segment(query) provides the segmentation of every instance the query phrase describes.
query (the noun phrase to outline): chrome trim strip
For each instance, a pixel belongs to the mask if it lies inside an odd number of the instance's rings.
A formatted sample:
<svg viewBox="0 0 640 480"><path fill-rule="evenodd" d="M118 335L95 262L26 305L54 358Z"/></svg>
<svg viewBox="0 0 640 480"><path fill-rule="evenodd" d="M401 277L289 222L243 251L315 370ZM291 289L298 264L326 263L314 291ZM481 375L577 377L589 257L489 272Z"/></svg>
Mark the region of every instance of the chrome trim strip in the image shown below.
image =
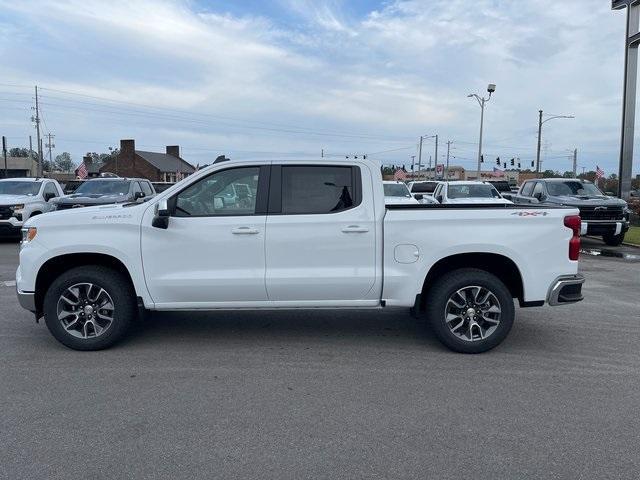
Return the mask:
<svg viewBox="0 0 640 480"><path fill-rule="evenodd" d="M574 302L560 302L559 297L561 290L566 286L570 285L583 284L585 281L585 277L579 273L575 275L563 276L557 278L552 284L549 290L547 297L547 302L550 306L567 305L565 304L576 303Z"/></svg>

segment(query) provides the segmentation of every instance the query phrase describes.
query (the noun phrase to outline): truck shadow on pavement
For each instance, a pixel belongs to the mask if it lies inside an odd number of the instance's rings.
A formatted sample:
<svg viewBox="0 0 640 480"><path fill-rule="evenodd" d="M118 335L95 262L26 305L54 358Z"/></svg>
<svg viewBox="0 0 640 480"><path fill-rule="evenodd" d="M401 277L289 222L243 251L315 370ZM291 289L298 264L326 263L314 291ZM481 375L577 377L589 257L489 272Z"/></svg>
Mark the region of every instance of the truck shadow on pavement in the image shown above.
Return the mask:
<svg viewBox="0 0 640 480"><path fill-rule="evenodd" d="M233 342L258 342L305 341L309 340L346 341L355 344L370 343L375 340L405 344L419 344L432 345L439 349L443 348L424 325L422 320L415 319L406 312L354 311L338 311L326 310L320 311L302 310L300 311L245 311L199 312L195 313L159 312L146 313L146 317L133 325L130 334L119 344L123 346L142 344L149 342L156 343L172 342L176 339L193 342L194 346L203 343L211 344Z"/></svg>

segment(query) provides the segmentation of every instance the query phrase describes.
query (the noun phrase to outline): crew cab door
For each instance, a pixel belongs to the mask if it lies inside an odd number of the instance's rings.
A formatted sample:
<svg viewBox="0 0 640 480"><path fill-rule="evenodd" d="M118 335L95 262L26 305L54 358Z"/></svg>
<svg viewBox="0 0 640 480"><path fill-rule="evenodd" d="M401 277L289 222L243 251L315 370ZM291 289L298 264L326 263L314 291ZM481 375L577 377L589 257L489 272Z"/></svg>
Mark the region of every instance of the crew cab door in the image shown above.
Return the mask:
<svg viewBox="0 0 640 480"><path fill-rule="evenodd" d="M266 285L269 301L281 303L292 302L297 306L336 305L358 304L362 300L377 299L378 292L373 287L376 280L376 226L371 182L363 182L360 167L339 165L285 165L272 165L269 206L266 231Z"/></svg>
<svg viewBox="0 0 640 480"><path fill-rule="evenodd" d="M144 216L142 227L142 253L145 278L149 292L157 308L214 308L224 306L236 307L258 305L266 301L265 277L265 228L269 166L250 165L231 167L217 171L190 184L170 199L171 211L167 229L152 226L154 211L151 207ZM243 185L240 193L236 193L235 185Z"/></svg>

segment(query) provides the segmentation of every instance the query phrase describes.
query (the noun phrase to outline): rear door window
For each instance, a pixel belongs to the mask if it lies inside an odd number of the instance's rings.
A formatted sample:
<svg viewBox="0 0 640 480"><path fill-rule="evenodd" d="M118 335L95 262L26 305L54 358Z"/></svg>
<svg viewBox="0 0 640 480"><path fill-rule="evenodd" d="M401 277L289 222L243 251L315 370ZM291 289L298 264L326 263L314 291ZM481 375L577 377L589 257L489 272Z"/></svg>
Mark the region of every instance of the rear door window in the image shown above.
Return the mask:
<svg viewBox="0 0 640 480"><path fill-rule="evenodd" d="M358 167L325 165L324 166L313 166L281 166L280 206L276 197L270 204L270 209L273 213L292 214L326 214L339 212L353 208L360 203L360 171ZM275 193L277 186L272 184Z"/></svg>
<svg viewBox="0 0 640 480"><path fill-rule="evenodd" d="M140 183L143 193L146 195L144 196L149 196L153 195L153 191L149 182L144 181Z"/></svg>

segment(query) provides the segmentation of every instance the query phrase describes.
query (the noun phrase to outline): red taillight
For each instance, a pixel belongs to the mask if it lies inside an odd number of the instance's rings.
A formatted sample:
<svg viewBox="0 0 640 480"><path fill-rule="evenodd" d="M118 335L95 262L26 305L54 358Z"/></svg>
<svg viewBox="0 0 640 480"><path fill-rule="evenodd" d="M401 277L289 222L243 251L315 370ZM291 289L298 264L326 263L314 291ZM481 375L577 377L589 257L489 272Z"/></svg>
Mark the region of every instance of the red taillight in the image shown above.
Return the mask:
<svg viewBox="0 0 640 480"><path fill-rule="evenodd" d="M569 259L574 261L579 259L580 247L580 242L581 220L580 216L576 215L566 216L564 219L564 225L567 227L572 229L573 235L569 243Z"/></svg>

